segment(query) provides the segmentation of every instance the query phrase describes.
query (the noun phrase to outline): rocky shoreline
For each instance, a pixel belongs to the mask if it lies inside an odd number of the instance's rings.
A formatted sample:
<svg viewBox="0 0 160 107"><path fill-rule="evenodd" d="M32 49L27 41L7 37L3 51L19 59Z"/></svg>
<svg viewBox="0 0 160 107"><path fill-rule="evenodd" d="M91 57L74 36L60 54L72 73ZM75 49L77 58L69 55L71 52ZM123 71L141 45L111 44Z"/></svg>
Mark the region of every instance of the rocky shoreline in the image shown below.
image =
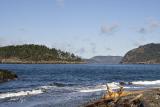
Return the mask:
<svg viewBox="0 0 160 107"><path fill-rule="evenodd" d="M86 105L85 107L160 107L160 89L156 88L158 89L149 89L138 91L125 91L119 96L113 96L115 97L107 95L108 97L106 98L102 97L104 98L97 100L99 101L95 101ZM117 93L119 92L115 92L113 93Z"/></svg>
<svg viewBox="0 0 160 107"><path fill-rule="evenodd" d="M57 61L59 60L51 61L43 61L45 60L39 61L29 61L17 59L0 59L0 64L83 64L86 62L82 61Z"/></svg>

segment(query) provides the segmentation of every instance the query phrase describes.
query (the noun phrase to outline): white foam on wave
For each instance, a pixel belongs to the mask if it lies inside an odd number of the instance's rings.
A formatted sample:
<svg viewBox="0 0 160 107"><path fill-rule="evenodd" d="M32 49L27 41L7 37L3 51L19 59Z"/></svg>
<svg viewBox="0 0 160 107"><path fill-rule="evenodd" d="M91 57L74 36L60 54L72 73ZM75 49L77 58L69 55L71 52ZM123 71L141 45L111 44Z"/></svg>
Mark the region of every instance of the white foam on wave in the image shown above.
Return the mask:
<svg viewBox="0 0 160 107"><path fill-rule="evenodd" d="M107 90L107 85L98 85L94 87L84 88L79 91L82 92L87 92L85 93L90 92L103 91ZM108 85L111 89L116 90L114 89L119 89L119 83L113 82L112 83L108 83Z"/></svg>
<svg viewBox="0 0 160 107"><path fill-rule="evenodd" d="M0 95L0 99L8 98L15 97L24 96L33 95L42 94L43 92L43 90L39 89L34 89L36 90L25 91L13 92L1 93Z"/></svg>
<svg viewBox="0 0 160 107"><path fill-rule="evenodd" d="M30 95L34 95L41 94L47 91L48 90L56 89L58 87L49 85L47 86L41 86L35 89L30 90L26 91L11 92L1 93L0 94L0 99L15 97L26 96ZM136 81L132 82L131 81L132 85L128 85L124 86L124 89L136 89L143 88L144 85L144 87L147 86L152 85L152 88L159 87L160 87L160 80L157 80L153 81ZM96 86L92 86L88 87L78 88L74 87L74 89L77 89L75 90L81 92L85 93L94 92L103 91L107 90L107 86L105 85L98 85ZM120 84L117 82L110 82L112 83L107 83L107 84L111 89L115 90L120 88ZM62 88L61 86L60 88ZM69 89L71 89L70 87Z"/></svg>
<svg viewBox="0 0 160 107"><path fill-rule="evenodd" d="M100 86L100 85L92 88L91 87L89 88L83 88L78 92L85 92L83 93L91 92L102 91L106 90L106 85L102 85Z"/></svg>
<svg viewBox="0 0 160 107"><path fill-rule="evenodd" d="M0 93L0 99L8 98L17 97L26 96L30 95L34 95L41 94L48 91L48 90L52 90L58 88L59 88L59 87L52 85L54 86L50 85L45 85L47 86L40 86L36 88L28 90L17 91L15 92L10 92ZM62 88L61 86L60 88Z"/></svg>
<svg viewBox="0 0 160 107"><path fill-rule="evenodd" d="M57 86L52 86L48 85L50 86L40 86L39 88L47 90L55 88Z"/></svg>
<svg viewBox="0 0 160 107"><path fill-rule="evenodd" d="M120 88L120 84L117 82L112 82L110 83L106 83L108 84L106 85L99 85L94 87L84 88L82 88L79 92L87 93L92 92L103 91L107 90L107 85L113 90L114 91ZM131 85L127 85L122 87L125 89L129 89L127 90L134 89L140 89L144 87L140 86L135 86Z"/></svg>
<svg viewBox="0 0 160 107"><path fill-rule="evenodd" d="M114 82L106 84L112 89L119 89L120 87L119 83L117 82Z"/></svg>
<svg viewBox="0 0 160 107"><path fill-rule="evenodd" d="M138 85L160 85L160 80L156 80L154 81L138 81L132 82L133 84Z"/></svg>
<svg viewBox="0 0 160 107"><path fill-rule="evenodd" d="M18 97L32 95L43 94L41 93L47 92L47 90L55 89L56 86L47 85L49 86L45 85L47 86L40 86L34 89L30 90L26 90L14 92L12 92L0 93L0 99L9 98L14 97Z"/></svg>

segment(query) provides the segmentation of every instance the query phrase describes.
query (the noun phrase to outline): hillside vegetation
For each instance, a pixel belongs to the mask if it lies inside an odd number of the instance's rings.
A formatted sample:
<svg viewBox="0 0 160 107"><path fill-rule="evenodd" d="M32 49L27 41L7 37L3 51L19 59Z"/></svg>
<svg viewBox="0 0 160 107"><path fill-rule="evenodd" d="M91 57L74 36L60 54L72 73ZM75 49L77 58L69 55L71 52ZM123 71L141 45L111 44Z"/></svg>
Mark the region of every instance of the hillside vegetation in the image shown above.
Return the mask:
<svg viewBox="0 0 160 107"><path fill-rule="evenodd" d="M25 44L27 45L21 45L0 47L0 62L3 63L69 63L74 62L72 63L80 62L82 61L80 57L74 55L74 54L67 52L63 52L65 51L58 50L54 48L51 49L43 45Z"/></svg>
<svg viewBox="0 0 160 107"><path fill-rule="evenodd" d="M146 44L148 45L141 46L128 52L127 53L123 58L121 62L122 63L131 63L135 64L133 63L140 64L159 64L160 62L160 44L156 44L152 43L150 44Z"/></svg>

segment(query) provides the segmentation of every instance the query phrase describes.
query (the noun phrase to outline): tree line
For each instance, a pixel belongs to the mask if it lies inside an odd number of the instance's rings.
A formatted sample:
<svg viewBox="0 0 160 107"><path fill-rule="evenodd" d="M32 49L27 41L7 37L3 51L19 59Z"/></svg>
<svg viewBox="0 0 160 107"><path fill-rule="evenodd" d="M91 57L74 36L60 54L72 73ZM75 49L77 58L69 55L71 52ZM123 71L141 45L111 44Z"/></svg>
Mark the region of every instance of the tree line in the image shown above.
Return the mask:
<svg viewBox="0 0 160 107"><path fill-rule="evenodd" d="M72 53L62 51L58 49L52 48L51 49L43 45L27 44L23 44L25 45L14 45L2 47L0 47L0 56L1 60L3 58L5 59L15 57L21 60L28 61L82 61L82 59L81 58L77 56Z"/></svg>

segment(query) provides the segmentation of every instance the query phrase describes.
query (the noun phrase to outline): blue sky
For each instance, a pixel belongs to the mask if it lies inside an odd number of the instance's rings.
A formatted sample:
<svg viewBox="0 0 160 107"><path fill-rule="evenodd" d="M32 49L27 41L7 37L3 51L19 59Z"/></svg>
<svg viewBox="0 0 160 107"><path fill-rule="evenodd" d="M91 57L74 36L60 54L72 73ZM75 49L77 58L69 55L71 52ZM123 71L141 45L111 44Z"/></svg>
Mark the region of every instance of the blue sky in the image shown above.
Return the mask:
<svg viewBox="0 0 160 107"><path fill-rule="evenodd" d="M30 43L48 45L46 46L58 48L67 51L72 52L84 58L89 58L96 55L123 55L129 50L137 47L141 45L153 42L158 44L160 40L160 0L0 0L0 45L3 46L5 45Z"/></svg>

